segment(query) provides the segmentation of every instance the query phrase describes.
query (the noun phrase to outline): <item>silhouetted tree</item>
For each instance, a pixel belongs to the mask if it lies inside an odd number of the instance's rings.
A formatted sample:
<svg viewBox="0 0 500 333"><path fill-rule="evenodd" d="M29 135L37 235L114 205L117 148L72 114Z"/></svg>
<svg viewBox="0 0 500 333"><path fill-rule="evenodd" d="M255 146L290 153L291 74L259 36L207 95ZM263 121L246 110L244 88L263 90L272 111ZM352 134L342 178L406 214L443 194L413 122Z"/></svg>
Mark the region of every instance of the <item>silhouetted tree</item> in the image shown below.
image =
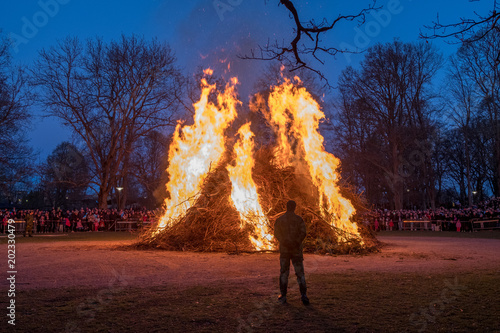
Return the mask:
<svg viewBox="0 0 500 333"><path fill-rule="evenodd" d="M168 180L168 176L166 171L168 166L168 149L169 141L167 137L158 131L152 131L140 139L137 144L132 155L131 172L140 189L140 195L144 198L147 208L154 208L164 201L166 194L166 184Z"/></svg>
<svg viewBox="0 0 500 333"><path fill-rule="evenodd" d="M174 126L177 114L174 107L179 93L178 72L174 65L175 59L170 47L156 40L148 41L136 36L122 36L120 40L106 43L99 39L92 39L83 44L76 38L67 38L50 48L41 51L33 72L34 84L40 88L40 102L45 108L47 114L61 119L65 125L69 126L85 145L91 167L93 187L98 194L99 207L106 208L109 195L118 182L127 181L130 163L130 155L137 140L153 130L167 126ZM125 202L127 193L127 184L119 183L124 189L123 194Z"/></svg>
<svg viewBox="0 0 500 333"><path fill-rule="evenodd" d="M496 61L497 55L500 51L500 31L492 30L481 39L474 42L467 41L462 44L454 59L463 81L469 86L470 94L466 97L470 99L471 107L471 112L475 113L487 123L493 141L492 150L493 160L487 165L491 166L494 188L494 195L500 195L500 70L497 65Z"/></svg>
<svg viewBox="0 0 500 333"><path fill-rule="evenodd" d="M432 95L430 90L432 78L442 63L442 58L431 45L424 43L404 43L397 40L391 43L378 44L368 49L365 59L361 63L361 69L357 70L350 67L343 71L339 83L341 98L337 125L338 147L342 150L344 170L348 167L352 168L350 178L359 179L367 194L375 196L386 193L386 197L395 209L402 209L404 191L418 191L432 198L427 201L433 206L434 188L433 174L430 167L432 148L431 140L434 130ZM415 179L423 178L416 189Z"/></svg>
<svg viewBox="0 0 500 333"><path fill-rule="evenodd" d="M41 166L41 186L44 191L49 202L52 207L67 207L72 206L72 203L79 202L84 198L90 181L90 175L88 165L82 153L72 144L68 142L61 142L47 158L46 162Z"/></svg>
<svg viewBox="0 0 500 333"><path fill-rule="evenodd" d="M28 141L26 137L26 131L29 130L30 116L29 109L31 97L30 91L27 88L27 76L25 71L21 66L13 66L10 55L10 45L8 39L4 38L0 34L0 144L0 193L4 196L10 197L20 183L29 183L32 170L31 166L34 158L32 149L28 146Z"/></svg>

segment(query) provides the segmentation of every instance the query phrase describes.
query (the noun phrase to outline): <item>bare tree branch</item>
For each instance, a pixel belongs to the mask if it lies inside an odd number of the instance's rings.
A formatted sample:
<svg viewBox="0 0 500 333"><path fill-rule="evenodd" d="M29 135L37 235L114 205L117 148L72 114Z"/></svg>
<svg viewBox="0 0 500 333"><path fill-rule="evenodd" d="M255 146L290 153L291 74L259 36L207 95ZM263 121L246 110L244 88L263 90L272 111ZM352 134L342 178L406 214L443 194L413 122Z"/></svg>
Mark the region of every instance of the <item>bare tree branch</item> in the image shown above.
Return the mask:
<svg viewBox="0 0 500 333"><path fill-rule="evenodd" d="M476 42L482 39L492 31L495 30L500 32L500 27L499 23L500 17L500 13L497 9L496 0L495 2L494 8L485 15L474 12L474 16L470 18L461 17L457 22L445 24L440 22L439 15L438 13L436 20L430 25L425 25L424 27L428 32L420 32L420 38L428 40L440 39L444 39L451 44L461 44L465 42ZM496 62L500 62L500 52L497 57Z"/></svg>
<svg viewBox="0 0 500 333"><path fill-rule="evenodd" d="M10 42L7 38L0 34L0 142L0 195L5 193L7 196L12 193L13 188L21 182L27 182L32 173L30 162L33 158L33 149L28 146L25 132L28 128L31 117L29 110L31 104L32 96L30 89L27 86L28 78L25 69L12 63L10 52Z"/></svg>
<svg viewBox="0 0 500 333"><path fill-rule="evenodd" d="M311 55L313 59L323 65L324 61L320 59L319 55L324 54L334 56L339 53L356 53L345 49L327 46L322 46L321 36L335 27L339 22L346 21L353 21L358 20L358 25L365 24L366 16L370 11L379 9L382 7L376 7L376 0L372 0L372 3L357 13L352 15L340 15L330 23L327 18L323 18L319 24L313 19L306 22L301 21L299 14L294 4L291 0L279 0L278 5L284 5L294 20L294 24L295 38L289 43L284 41L280 43L277 41L271 44L270 41L264 46L259 45L257 50L251 50L250 54L238 56L242 59L263 60L269 61L277 60L283 63L293 71L302 68L309 70L315 73L323 80L325 80L327 86L331 87L327 79L322 72L314 67L309 59L304 58L303 55ZM308 38L307 42L312 44L299 43Z"/></svg>
<svg viewBox="0 0 500 333"><path fill-rule="evenodd" d="M127 179L130 158L135 142L149 132L163 126L172 126L177 115L173 106L178 88L178 71L173 64L175 59L169 47L156 41L147 42L143 38L122 36L119 41L106 43L99 39L88 40L85 48L77 39L68 38L48 50L42 50L33 70L33 84L40 89L40 101L50 115L61 118L65 125L69 126L86 145L86 153L90 160L91 171L95 178L90 182L99 186L99 205L103 208L107 206L107 197L119 180Z"/></svg>

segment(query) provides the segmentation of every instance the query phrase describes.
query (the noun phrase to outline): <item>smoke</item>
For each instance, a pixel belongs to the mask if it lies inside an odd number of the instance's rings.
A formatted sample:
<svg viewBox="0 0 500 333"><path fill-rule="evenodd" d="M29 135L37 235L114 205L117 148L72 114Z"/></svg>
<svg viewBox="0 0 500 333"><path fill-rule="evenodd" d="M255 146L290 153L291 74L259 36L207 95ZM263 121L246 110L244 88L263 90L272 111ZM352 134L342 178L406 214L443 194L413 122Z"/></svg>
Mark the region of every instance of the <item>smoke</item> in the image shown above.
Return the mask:
<svg viewBox="0 0 500 333"><path fill-rule="evenodd" d="M247 0L235 1L222 1L201 0L193 7L185 19L181 21L176 30L175 50L187 74L194 73L198 66L213 68L215 75L222 75L227 79L234 76L238 77L241 85L238 90L244 102L251 93L254 84L268 62L255 60L244 60L237 56L250 55L251 50L274 39L277 31L283 31L283 20L288 20L284 12L273 5L264 1L251 1Z"/></svg>

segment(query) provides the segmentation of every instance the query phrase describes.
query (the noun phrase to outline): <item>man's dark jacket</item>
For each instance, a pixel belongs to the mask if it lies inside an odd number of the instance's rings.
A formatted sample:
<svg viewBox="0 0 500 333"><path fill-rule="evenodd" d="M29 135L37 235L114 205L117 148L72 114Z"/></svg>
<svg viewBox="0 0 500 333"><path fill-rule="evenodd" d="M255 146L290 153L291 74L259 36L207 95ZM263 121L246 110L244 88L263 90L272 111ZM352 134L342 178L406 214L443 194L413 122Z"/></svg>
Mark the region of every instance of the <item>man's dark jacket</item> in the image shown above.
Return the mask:
<svg viewBox="0 0 500 333"><path fill-rule="evenodd" d="M306 229L304 221L300 216L291 211L287 211L286 213L277 219L274 228L274 235L279 242L280 255L293 256L302 256L302 243L306 236Z"/></svg>

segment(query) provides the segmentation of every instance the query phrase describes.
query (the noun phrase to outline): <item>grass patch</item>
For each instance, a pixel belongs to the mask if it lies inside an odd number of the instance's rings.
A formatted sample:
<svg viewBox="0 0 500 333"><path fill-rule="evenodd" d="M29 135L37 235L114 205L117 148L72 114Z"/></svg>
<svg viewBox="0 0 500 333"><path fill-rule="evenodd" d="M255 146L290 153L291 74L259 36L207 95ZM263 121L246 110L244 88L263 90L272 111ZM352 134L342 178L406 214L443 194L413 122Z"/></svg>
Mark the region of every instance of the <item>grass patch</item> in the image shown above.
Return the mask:
<svg viewBox="0 0 500 333"><path fill-rule="evenodd" d="M11 332L48 332L56 331L79 332L312 332L483 332L499 330L500 299L498 295L500 276L494 271L488 273L446 274L424 275L412 273L404 274L383 273L337 274L318 274L308 276L310 307L305 307L300 302L296 283L290 283L289 302L286 306L276 303L276 294L260 293L238 284L201 286L180 290L170 287L134 288L120 286L118 281L105 288L92 290L84 289L31 290L17 293L16 301L17 309L16 325ZM277 277L274 282L277 287Z"/></svg>
<svg viewBox="0 0 500 333"><path fill-rule="evenodd" d="M482 230L484 231L470 232L461 232L445 231L441 232L423 231L380 231L376 233L376 236L385 236L389 237L393 236L398 237L439 237L454 238L477 239L500 239L500 230Z"/></svg>
<svg viewBox="0 0 500 333"><path fill-rule="evenodd" d="M137 238L138 234L129 232L75 232L71 233L56 233L52 234L48 233L44 234L34 234L33 237L25 237L21 234L16 234L16 243L48 243L66 241L120 241L133 240ZM7 239L6 235L0 235L0 244L7 244Z"/></svg>

